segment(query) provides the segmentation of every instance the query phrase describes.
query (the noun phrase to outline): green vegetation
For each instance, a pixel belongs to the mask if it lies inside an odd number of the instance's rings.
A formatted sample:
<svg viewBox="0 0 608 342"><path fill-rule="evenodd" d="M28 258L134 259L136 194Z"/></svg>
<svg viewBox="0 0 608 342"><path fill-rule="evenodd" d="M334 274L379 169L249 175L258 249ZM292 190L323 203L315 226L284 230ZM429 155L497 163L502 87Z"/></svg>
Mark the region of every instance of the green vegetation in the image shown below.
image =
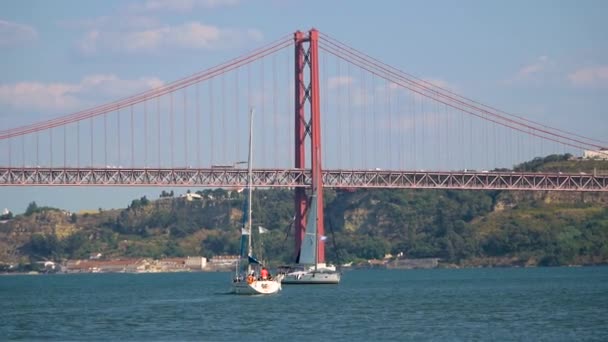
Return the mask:
<svg viewBox="0 0 608 342"><path fill-rule="evenodd" d="M594 172L599 172L604 173L608 172L608 160L586 159L576 159L570 154L564 154L562 155L550 155L543 158L541 157L534 158L533 160L516 165L513 169L515 171L542 172L553 172L574 173L578 173L582 172L590 174Z"/></svg>
<svg viewBox="0 0 608 342"><path fill-rule="evenodd" d="M29 204L24 214L26 216L31 216L32 214L39 213L45 211L60 211L62 210L56 208L50 207L38 207L38 206L34 200L33 202L29 203Z"/></svg>
<svg viewBox="0 0 608 342"><path fill-rule="evenodd" d="M386 253L401 253L410 258L439 257L443 262L466 266L493 265L537 265L600 264L608 262L608 195L600 193L565 193L434 190L361 190L355 191L325 190L325 230L328 237L326 256L330 262L346 262L355 260L383 258ZM196 191L203 199L188 201L163 191L159 199L151 201L144 197L134 199L126 209L102 211L81 215L66 215L53 208L40 208L32 201L25 214L0 225L0 241L7 241L6 246L0 243L0 262L20 262L50 259L57 260L87 258L90 253L101 253L107 258L130 257L164 257L194 255L212 256L238 253L245 193L220 189ZM262 226L270 231L254 239L264 246L264 259L279 263L291 262L294 256L293 229L293 191L281 189L253 191L253 227ZM546 170L548 166L557 163L579 163L564 155L538 159L516 166L516 170Z"/></svg>

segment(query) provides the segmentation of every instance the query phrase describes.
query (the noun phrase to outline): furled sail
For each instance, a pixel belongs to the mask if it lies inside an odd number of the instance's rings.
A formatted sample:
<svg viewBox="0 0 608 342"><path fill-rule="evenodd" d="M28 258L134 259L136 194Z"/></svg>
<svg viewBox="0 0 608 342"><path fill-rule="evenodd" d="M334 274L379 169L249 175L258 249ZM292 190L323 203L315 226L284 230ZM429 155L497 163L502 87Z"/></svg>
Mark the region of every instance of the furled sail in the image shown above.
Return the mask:
<svg viewBox="0 0 608 342"><path fill-rule="evenodd" d="M316 264L317 232L317 194L313 193L311 197L311 204L308 210L305 234L302 241L300 249L299 262L301 264Z"/></svg>

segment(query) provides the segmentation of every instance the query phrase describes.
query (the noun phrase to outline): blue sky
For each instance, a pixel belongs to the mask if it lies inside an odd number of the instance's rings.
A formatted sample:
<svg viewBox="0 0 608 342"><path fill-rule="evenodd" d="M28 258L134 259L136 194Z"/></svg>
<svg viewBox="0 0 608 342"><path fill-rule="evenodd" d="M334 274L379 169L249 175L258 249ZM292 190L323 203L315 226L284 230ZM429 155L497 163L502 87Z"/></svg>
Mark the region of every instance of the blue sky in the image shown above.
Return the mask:
<svg viewBox="0 0 608 342"><path fill-rule="evenodd" d="M122 97L204 70L299 29L304 30L315 27L331 36L387 63L420 77L439 81L466 96L533 120L602 140L608 140L608 43L608 1L493 1L337 1L155 0L134 1L4 1L0 6L0 130L68 114L87 106ZM30 201L71 210L124 207L134 198L145 194L154 199L162 189L116 189L26 188L0 187L0 209L6 207L21 213Z"/></svg>

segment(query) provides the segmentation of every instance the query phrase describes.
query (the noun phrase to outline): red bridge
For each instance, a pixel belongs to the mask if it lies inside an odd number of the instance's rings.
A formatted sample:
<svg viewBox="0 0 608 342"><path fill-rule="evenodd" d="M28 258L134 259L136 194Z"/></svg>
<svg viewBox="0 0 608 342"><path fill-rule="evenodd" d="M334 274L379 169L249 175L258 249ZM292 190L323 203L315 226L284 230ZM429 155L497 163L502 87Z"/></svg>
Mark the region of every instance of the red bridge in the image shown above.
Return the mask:
<svg viewBox="0 0 608 342"><path fill-rule="evenodd" d="M246 170L240 166L247 155L247 117L249 107L256 107L254 154L254 182L256 187L289 187L295 189L296 239L302 236L307 206L306 188L317 189L319 233L323 234L323 187L344 188L390 188L540 190L563 191L608 191L608 175L602 172L572 173L563 172L539 173L524 170L499 172L527 160L552 154L580 155L586 150L606 155L605 142L525 119L460 95L433 82L411 76L314 29L286 36L250 53L194 75L139 94L46 121L0 131L0 186L172 186L241 187L245 185ZM323 246L320 242L319 257L323 260Z"/></svg>

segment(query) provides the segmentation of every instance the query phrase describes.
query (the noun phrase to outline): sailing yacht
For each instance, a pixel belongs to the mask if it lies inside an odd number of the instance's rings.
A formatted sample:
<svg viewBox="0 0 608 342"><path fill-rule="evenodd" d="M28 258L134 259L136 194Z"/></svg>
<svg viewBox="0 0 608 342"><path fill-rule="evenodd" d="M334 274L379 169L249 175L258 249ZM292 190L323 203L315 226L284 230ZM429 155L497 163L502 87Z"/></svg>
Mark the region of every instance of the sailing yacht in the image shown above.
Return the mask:
<svg viewBox="0 0 608 342"><path fill-rule="evenodd" d="M284 267L279 269L280 274L284 274L282 281L283 284L339 284L342 275L336 270L335 266L318 262L318 252L317 243L323 238L318 236L317 223L316 214L317 216L317 195L313 192L311 199L311 205L308 211L305 234L300 247L299 259L296 266L292 266Z"/></svg>
<svg viewBox="0 0 608 342"><path fill-rule="evenodd" d="M268 277L262 278L260 270L260 263L255 257L253 253L252 234L252 160L253 114L253 109L250 113L248 168L248 178L247 183L248 191L246 225L243 225L241 239L241 257L237 263L235 274L232 284L232 293L236 294L251 295L262 295L275 294L281 290L281 281L284 276L280 274L275 277ZM241 260L246 257L246 268L241 261Z"/></svg>

